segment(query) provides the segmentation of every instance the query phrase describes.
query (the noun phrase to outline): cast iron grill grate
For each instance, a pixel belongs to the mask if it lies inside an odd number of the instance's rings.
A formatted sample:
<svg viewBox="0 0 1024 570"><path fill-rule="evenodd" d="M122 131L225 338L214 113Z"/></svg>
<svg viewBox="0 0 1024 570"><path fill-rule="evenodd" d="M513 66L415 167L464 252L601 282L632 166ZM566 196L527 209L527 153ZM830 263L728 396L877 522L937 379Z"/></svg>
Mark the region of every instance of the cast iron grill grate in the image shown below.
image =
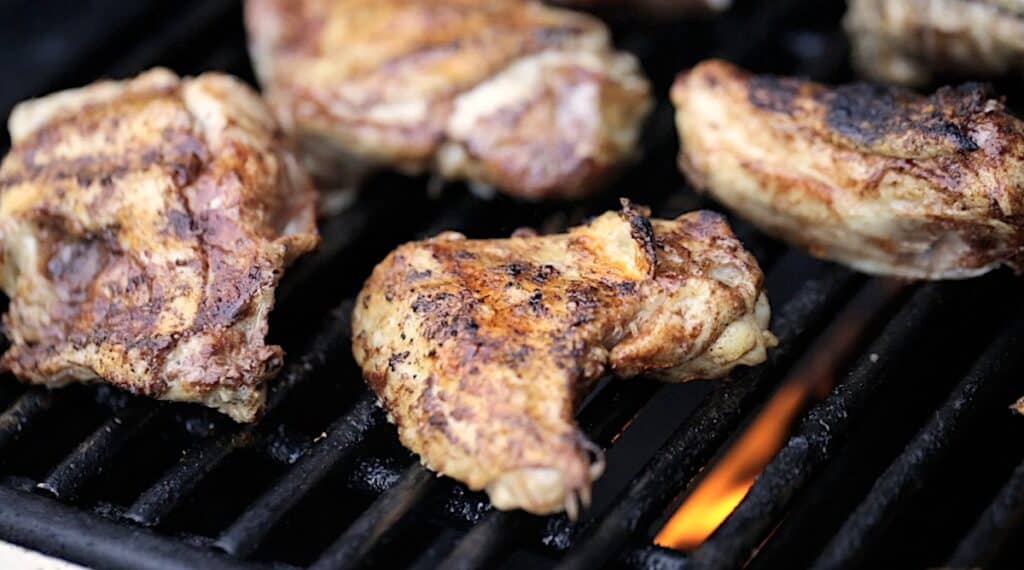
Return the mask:
<svg viewBox="0 0 1024 570"><path fill-rule="evenodd" d="M566 567L846 567L888 564L955 567L1005 563L1018 555L1024 504L1024 421L1008 412L1024 363L1024 321L1016 280L1006 272L967 282L903 286L880 302L864 302L893 287L783 247L736 220L734 226L766 270L780 344L764 366L736 371L730 381L666 386L647 380L602 383L579 412L579 423L594 441L607 448L610 470L595 487L595 503L580 521L493 511L483 496L424 470L400 444L365 389L347 348L351 299L375 262L400 242L451 228L478 236L501 236L522 225L553 231L615 206L619 194L650 205L660 217L714 204L687 187L675 168L676 137L665 95L675 73L710 55L722 56L759 71L800 74L834 82L851 78L840 28L842 2L746 1L714 22L614 24L619 44L640 56L660 98L645 139L645 158L609 190L582 203L531 205L500 198L483 202L457 184L430 198L426 179L378 174L351 209L323 222L324 246L286 274L271 327L273 340L288 349L286 368L272 388L269 413L258 426L239 427L204 409L146 401L103 387L74 387L54 392L26 388L6 377L0 386L0 538L96 568L276 568L561 566ZM126 76L160 63L188 75L219 68L252 80L237 0L129 2L54 2L46 14L32 1L14 2L10 49L0 55L0 72L15 79L0 87L3 113L17 100L107 76ZM838 386L808 412L742 503L708 541L689 554L650 545L653 536L709 465L781 383L817 358L837 369ZM820 350L820 335L847 327L852 313L865 327L850 356Z"/></svg>

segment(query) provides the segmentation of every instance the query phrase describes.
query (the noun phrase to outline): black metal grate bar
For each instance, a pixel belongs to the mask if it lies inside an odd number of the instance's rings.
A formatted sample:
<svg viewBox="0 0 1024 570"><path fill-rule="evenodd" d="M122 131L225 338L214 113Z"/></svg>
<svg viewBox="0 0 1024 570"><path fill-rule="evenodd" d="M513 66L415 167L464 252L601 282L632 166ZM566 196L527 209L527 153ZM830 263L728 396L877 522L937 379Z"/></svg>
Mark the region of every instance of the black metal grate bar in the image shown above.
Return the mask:
<svg viewBox="0 0 1024 570"><path fill-rule="evenodd" d="M79 488L101 473L105 464L109 462L126 442L132 438L141 436L147 425L152 423L161 408L155 403L147 400L138 400L128 409L112 417L97 429L70 455L39 484L39 488L58 497L73 496ZM352 242L361 224L331 224L334 247L327 248L311 260L311 264L303 268L321 268L342 249ZM233 434L228 434L221 441L205 447L197 453L208 461L215 459L219 461L237 446L239 439ZM279 401L285 397L298 378L295 374L285 373L281 380L274 383L267 409L276 408ZM209 472L209 466L198 466L188 465L184 467L192 477ZM287 304L299 289L293 287L287 289L279 296L281 304ZM310 362L307 357L299 363L303 369L316 368L324 363ZM147 518L135 519L145 513L132 511L130 518L144 524L155 523ZM309 353L315 358L326 354L326 348L314 346ZM347 324L347 318L338 318L337 324ZM346 332L334 331L335 337L344 336ZM352 222L347 218L341 216L340 222ZM161 487L167 487L167 480L162 480ZM161 501L163 508L170 507L168 503ZM299 277L309 277L305 274Z"/></svg>
<svg viewBox="0 0 1024 570"><path fill-rule="evenodd" d="M366 391L359 399L354 406L330 427L325 438L303 456L287 474L247 508L229 528L222 533L215 543L216 547L236 556L244 557L252 553L279 520L304 496L338 464L347 458L372 430L384 424L383 414L376 405L376 396Z"/></svg>
<svg viewBox="0 0 1024 570"><path fill-rule="evenodd" d="M830 457L874 392L886 378L882 371L918 339L921 331L936 320L943 298L939 284L931 283L920 288L900 311L886 326L882 333L859 360L845 381L837 387L827 399L811 409L788 442L767 467L752 487L743 501L723 523L692 555L691 560L695 567L704 568L738 567L744 562L777 522L794 496Z"/></svg>
<svg viewBox="0 0 1024 570"><path fill-rule="evenodd" d="M666 570L682 570L687 568L688 559L684 554L678 551L654 545L646 545L631 549L619 558L623 566L629 568L649 570L649 569Z"/></svg>
<svg viewBox="0 0 1024 570"><path fill-rule="evenodd" d="M948 564L949 568L979 568L988 567L1006 544L1015 530L1019 529L1024 520L1024 462L1020 462L1008 480L968 533L958 545Z"/></svg>
<svg viewBox="0 0 1024 570"><path fill-rule="evenodd" d="M457 545L448 556L437 567L441 570L469 570L487 567L501 552L521 524L524 517L523 513L495 511L474 527Z"/></svg>
<svg viewBox="0 0 1024 570"><path fill-rule="evenodd" d="M445 528L440 534L418 559L418 560L409 566L410 570L436 570L448 554L464 536L464 533L450 528Z"/></svg>
<svg viewBox="0 0 1024 570"><path fill-rule="evenodd" d="M239 561L205 548L193 546L183 542L169 541L147 530L119 524L40 496L0 486L0 536L21 545L49 554L98 568L110 568L140 570L165 570L184 567L208 570L250 570L260 567Z"/></svg>
<svg viewBox="0 0 1024 570"><path fill-rule="evenodd" d="M157 482L144 492L140 496L124 515L133 521L148 526L156 525L191 493L206 475L210 473L235 449L253 443L268 426L265 420L259 427L250 426L237 431L224 434L187 452L185 456ZM328 368L330 363L345 351L350 334L351 301L345 301L333 314L322 331L316 335L302 357L289 364L270 389L267 404L268 416L273 414L295 387L308 381L319 371Z"/></svg>
<svg viewBox="0 0 1024 570"><path fill-rule="evenodd" d="M46 477L37 487L57 498L66 499L73 498L79 489L90 480L100 474L107 463L129 440L140 435L139 431L154 417L156 411L151 402L136 400L117 412L108 419L57 466Z"/></svg>
<svg viewBox="0 0 1024 570"><path fill-rule="evenodd" d="M887 521L914 496L922 482L939 467L952 443L979 410L981 402L1005 382L1016 378L1020 366L1011 366L1024 347L1024 318L1018 318L979 359L928 424L921 429L904 451L877 480L868 495L842 526L814 564L815 568L838 568L856 565L861 554L884 529Z"/></svg>
<svg viewBox="0 0 1024 570"><path fill-rule="evenodd" d="M223 462L226 457L235 450L251 444L253 439L251 432L243 431L225 437L212 440L207 443L189 450L179 463L139 496L123 516L127 519L144 526L154 526L160 523L164 517L180 505L206 476Z"/></svg>
<svg viewBox="0 0 1024 570"><path fill-rule="evenodd" d="M668 441L631 484L622 497L566 556L561 566L567 569L583 569L596 567L615 556L638 529L652 523L672 497L695 475L739 424L753 405L754 396L765 388L769 371L784 367L794 360L816 326L827 318L833 308L858 279L849 271L832 267L822 276L805 281L794 297L781 310L774 326L781 345L770 354L770 362L758 368L751 369L719 388Z"/></svg>
<svg viewBox="0 0 1024 570"><path fill-rule="evenodd" d="M40 388L33 388L21 395L0 417L0 451L6 447L43 415L47 410L51 409L54 403L54 396L49 390Z"/></svg>
<svg viewBox="0 0 1024 570"><path fill-rule="evenodd" d="M408 468L402 478L394 487L383 494L354 522L348 528L345 533L326 550L311 568L313 570L339 570L358 567L365 557L389 531L411 511L427 493L436 487L437 476L417 463Z"/></svg>

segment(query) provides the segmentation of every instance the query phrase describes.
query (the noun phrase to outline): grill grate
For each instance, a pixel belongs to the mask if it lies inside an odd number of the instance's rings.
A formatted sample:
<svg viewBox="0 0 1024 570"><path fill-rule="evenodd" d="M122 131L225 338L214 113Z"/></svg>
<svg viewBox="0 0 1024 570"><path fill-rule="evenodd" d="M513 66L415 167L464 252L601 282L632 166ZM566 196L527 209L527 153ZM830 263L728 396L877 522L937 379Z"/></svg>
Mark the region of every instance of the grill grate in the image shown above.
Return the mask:
<svg viewBox="0 0 1024 570"><path fill-rule="evenodd" d="M1007 541L1019 527L1024 515L1024 462L1014 470L1011 477L968 534L958 546L950 561L951 567L979 567L991 564L998 557L1000 548L1004 547Z"/></svg>
<svg viewBox="0 0 1024 570"><path fill-rule="evenodd" d="M816 567L827 568L850 565L862 550L861 545L869 543L873 537L883 530L886 519L907 503L908 499L916 492L920 479L929 477L939 467L953 440L963 431L972 414L977 413L999 385L1020 376L1020 354L1024 353L1024 317L1018 315L1013 318L1013 322L982 355L927 425L923 427L900 455L876 482L871 491L833 538L815 564ZM969 544L989 541L999 526L981 527L971 533L984 532L984 537L967 537L952 559L953 567L974 567L980 565L980 555L968 552Z"/></svg>
<svg viewBox="0 0 1024 570"><path fill-rule="evenodd" d="M553 232L614 206L619 193L652 206L661 217L715 204L685 188L675 166L676 145L670 104L662 96L645 139L646 158L609 191L582 203L531 205L500 198L484 202L459 187L428 198L425 179L378 174L350 210L322 222L323 246L287 272L271 322L272 339L290 351L286 367L271 389L267 415L258 426L239 427L207 410L150 402L103 387L75 387L51 393L0 380L0 538L81 563L113 568L345 568L358 566L476 568L495 565L591 568L607 565L666 568L801 565L844 567L890 563L965 566L1011 560L1024 513L1023 423L1007 411L1023 361L1024 314L1000 308L1018 287L1005 273L967 282L914 286L878 300L890 284L806 257L734 220L734 228L764 266L775 313L772 327L782 342L763 366L737 371L729 382L662 385L644 379L602 383L580 410L578 423L596 443L608 449L609 471L595 486L595 503L581 521L494 511L483 496L425 470L403 449L362 383L349 354L349 315L353 296L373 264L400 242L453 228L476 236L501 236L524 224ZM188 74L219 68L251 80L238 0L132 3L64 1L42 15L27 1L15 8L28 31L53 30L0 56L0 72L29 78L0 86L0 105L104 76L126 76L158 63ZM747 0L714 22L615 24L618 43L639 55L659 94L664 95L675 73L708 55L719 55L756 69L839 81L850 76L839 22L842 2ZM713 536L691 554L650 546L650 539L709 465L783 381L820 361L835 369L841 382L825 400L812 407L744 500ZM864 333L848 359L821 345L831 332L853 327ZM953 524L928 523L930 504L952 488L958 497L942 504ZM55 11L93 15L71 30L52 27ZM979 454L977 441L999 436L1001 454Z"/></svg>
<svg viewBox="0 0 1024 570"><path fill-rule="evenodd" d="M694 552L694 561L700 566L737 567L770 531L772 523L782 516L788 503L822 465L830 459L853 419L859 417L873 392L886 377L882 373L890 359L899 358L919 336L924 327L936 324L936 307L940 299L939 286L930 284L917 291L910 301L887 326L865 355L859 359L849 376L826 400L811 410L784 447L768 466L740 505L711 538Z"/></svg>

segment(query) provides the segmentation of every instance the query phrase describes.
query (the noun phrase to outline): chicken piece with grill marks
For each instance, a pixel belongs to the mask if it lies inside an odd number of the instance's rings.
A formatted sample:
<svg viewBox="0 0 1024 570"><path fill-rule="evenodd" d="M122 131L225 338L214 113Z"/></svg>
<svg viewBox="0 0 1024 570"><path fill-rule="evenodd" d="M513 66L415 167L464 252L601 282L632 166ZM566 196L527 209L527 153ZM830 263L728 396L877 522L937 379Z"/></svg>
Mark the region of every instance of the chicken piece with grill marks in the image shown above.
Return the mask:
<svg viewBox="0 0 1024 570"><path fill-rule="evenodd" d="M401 440L432 469L462 481L474 490L485 489L496 508L548 513L565 509L571 517L589 501L590 486L603 467L600 451L573 423L574 407L606 369L622 377L646 375L672 381L721 377L735 366L760 364L776 340L767 329L770 309L762 288L763 273L717 213L693 212L672 220L649 220L646 211L626 203L622 212L605 214L564 234L472 241L455 232L401 246L376 267L357 299L353 325L353 350L367 380L398 429Z"/></svg>
<svg viewBox="0 0 1024 570"><path fill-rule="evenodd" d="M973 78L1011 74L1024 75L1024 0L852 0L844 24L852 44L854 61L859 71L874 79L897 84L918 85L928 83L935 74L951 74Z"/></svg>
<svg viewBox="0 0 1024 570"><path fill-rule="evenodd" d="M56 387L74 381L105 381L133 392L161 399L202 403L241 421L254 421L263 406L266 382L280 366L282 349L264 343L274 291L284 265L317 244L314 190L285 145L273 117L254 91L229 76L212 73L185 79L158 68L127 81L104 81L20 104L8 120L14 146L0 168L0 284L11 300L3 326L12 344L0 363L26 382Z"/></svg>
<svg viewBox="0 0 1024 570"><path fill-rule="evenodd" d="M1004 264L1020 271L1024 266L1024 123L1007 112L1002 102L977 85L941 89L929 98L896 88L857 84L834 88L803 80L751 75L728 63L710 60L679 76L672 91L681 143L680 166L695 184L766 231L814 253L869 273L923 279L950 279L974 277Z"/></svg>
<svg viewBox="0 0 1024 570"><path fill-rule="evenodd" d="M246 17L251 54L268 100L284 125L298 136L308 166L324 188L351 188L369 168L388 165L407 172L433 171L448 179L463 179L528 199L579 197L609 182L612 174L635 154L640 127L651 106L649 88L634 57L613 51L606 27L593 17L522 0L247 0Z"/></svg>

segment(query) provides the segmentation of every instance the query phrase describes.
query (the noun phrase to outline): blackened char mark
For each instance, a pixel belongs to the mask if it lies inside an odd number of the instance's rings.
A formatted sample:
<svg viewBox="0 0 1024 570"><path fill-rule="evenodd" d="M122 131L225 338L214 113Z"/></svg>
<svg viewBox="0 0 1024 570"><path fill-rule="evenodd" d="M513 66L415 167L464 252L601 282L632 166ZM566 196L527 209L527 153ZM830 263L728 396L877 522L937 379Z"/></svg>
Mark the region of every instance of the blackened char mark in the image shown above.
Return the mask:
<svg viewBox="0 0 1024 570"><path fill-rule="evenodd" d="M543 315L547 314L547 309L544 304L544 296L542 291L538 290L533 292L528 301L531 311L537 315Z"/></svg>
<svg viewBox="0 0 1024 570"><path fill-rule="evenodd" d="M932 142L960 152L974 152L980 147L967 133L971 121L985 109L990 96L988 89L978 84L966 84L956 88L947 87L926 98L904 89L859 83L844 86L822 93L819 101L827 107L826 120L830 128L857 144L871 146L885 139L908 137L916 133L922 138L921 144Z"/></svg>
<svg viewBox="0 0 1024 570"><path fill-rule="evenodd" d="M655 234L649 218L649 209L635 205L627 199L621 197L620 202L623 208L621 215L630 223L631 236L644 252L649 262L652 276L656 261L655 241Z"/></svg>
<svg viewBox="0 0 1024 570"><path fill-rule="evenodd" d="M196 226L189 214L180 210L174 209L170 209L167 213L168 224L173 231L176 237L183 240L189 238L197 232Z"/></svg>
<svg viewBox="0 0 1024 570"><path fill-rule="evenodd" d="M526 264L522 262L512 262L505 265L505 270L507 274L513 277L517 277L526 270Z"/></svg>
<svg viewBox="0 0 1024 570"><path fill-rule="evenodd" d="M748 98L751 104L760 109L777 113L791 114L794 108L794 102L800 91L801 80L780 77L769 75L762 75L751 78L749 85Z"/></svg>
<svg viewBox="0 0 1024 570"><path fill-rule="evenodd" d="M560 271L554 265L546 264L537 269L532 278L533 281L539 284L543 284L549 280L560 275Z"/></svg>
<svg viewBox="0 0 1024 570"><path fill-rule="evenodd" d="M389 357L388 362L388 369L393 372L395 371L397 365L405 362L408 357L411 353L408 351L401 351L403 352L394 353Z"/></svg>
<svg viewBox="0 0 1024 570"><path fill-rule="evenodd" d="M445 303L455 296L452 293L442 292L435 294L419 294L414 300L411 307L414 313L428 313L437 310L439 304Z"/></svg>

